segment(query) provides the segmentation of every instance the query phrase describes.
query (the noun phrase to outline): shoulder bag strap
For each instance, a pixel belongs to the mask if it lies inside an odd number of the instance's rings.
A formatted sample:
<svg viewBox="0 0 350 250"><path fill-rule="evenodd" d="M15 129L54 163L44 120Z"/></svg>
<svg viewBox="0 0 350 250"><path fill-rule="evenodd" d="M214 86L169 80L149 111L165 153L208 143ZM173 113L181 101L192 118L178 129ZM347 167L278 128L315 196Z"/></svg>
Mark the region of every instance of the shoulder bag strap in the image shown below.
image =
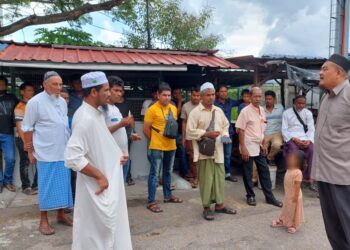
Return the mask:
<svg viewBox="0 0 350 250"><path fill-rule="evenodd" d="M207 131L214 131L215 127L215 109L212 113L212 117L209 125L207 129Z"/></svg>
<svg viewBox="0 0 350 250"><path fill-rule="evenodd" d="M308 128L307 126L301 118L300 116L296 110L294 106L293 105L293 110L297 118L303 127L304 128L304 132L307 133L308 129Z"/></svg>

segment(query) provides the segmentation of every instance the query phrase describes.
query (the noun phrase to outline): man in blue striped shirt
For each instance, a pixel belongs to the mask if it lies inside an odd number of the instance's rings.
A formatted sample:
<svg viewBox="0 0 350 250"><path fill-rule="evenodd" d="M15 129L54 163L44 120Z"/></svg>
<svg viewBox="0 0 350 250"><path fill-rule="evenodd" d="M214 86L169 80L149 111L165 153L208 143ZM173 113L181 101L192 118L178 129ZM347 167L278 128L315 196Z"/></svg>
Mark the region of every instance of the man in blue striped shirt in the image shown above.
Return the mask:
<svg viewBox="0 0 350 250"><path fill-rule="evenodd" d="M271 144L271 148L267 156L268 164L271 165L275 165L274 159L276 155L281 149L282 143L283 145L283 140L281 131L282 125L282 117L284 109L281 104L276 104L276 95L274 91L269 90L265 92L265 104L264 108L267 122L267 125L265 131L265 135L264 142L267 148L269 147L269 144Z"/></svg>

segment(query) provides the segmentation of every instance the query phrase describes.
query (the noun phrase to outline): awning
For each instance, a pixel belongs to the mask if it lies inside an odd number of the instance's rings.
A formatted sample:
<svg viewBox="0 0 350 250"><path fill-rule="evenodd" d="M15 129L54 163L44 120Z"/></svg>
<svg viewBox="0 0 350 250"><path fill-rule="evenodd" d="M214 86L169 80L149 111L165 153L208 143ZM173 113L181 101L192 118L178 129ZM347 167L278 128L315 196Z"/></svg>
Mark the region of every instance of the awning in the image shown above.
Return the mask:
<svg viewBox="0 0 350 250"><path fill-rule="evenodd" d="M214 55L217 51L213 50L205 51L184 51L180 50L142 49L116 48L77 46L56 45L31 43L19 43L2 41L0 44L0 66L32 68L72 69L91 70L118 70L141 71L187 71L187 66L191 65L208 68L234 69L239 67L238 66L224 59Z"/></svg>

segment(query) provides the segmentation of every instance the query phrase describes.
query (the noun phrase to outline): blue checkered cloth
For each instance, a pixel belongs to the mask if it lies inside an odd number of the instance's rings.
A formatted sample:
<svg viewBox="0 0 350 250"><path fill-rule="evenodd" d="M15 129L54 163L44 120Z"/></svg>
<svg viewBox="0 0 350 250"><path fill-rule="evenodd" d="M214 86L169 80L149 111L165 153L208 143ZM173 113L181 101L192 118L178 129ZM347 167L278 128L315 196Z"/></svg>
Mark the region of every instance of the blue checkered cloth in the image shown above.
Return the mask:
<svg viewBox="0 0 350 250"><path fill-rule="evenodd" d="M70 182L71 174L69 169L64 166L64 161L50 162L46 162L38 161L37 165L38 177L38 191L39 207L40 211L44 211L60 209L65 208L72 208L73 206L71 186Z"/></svg>

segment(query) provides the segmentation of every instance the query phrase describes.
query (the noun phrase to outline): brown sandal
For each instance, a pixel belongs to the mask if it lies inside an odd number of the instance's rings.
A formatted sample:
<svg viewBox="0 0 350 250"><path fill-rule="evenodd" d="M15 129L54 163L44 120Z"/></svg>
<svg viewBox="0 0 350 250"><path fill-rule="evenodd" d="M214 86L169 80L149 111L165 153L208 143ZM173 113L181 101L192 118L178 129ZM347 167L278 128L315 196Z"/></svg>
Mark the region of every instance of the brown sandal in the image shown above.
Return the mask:
<svg viewBox="0 0 350 250"><path fill-rule="evenodd" d="M148 208L151 212L156 213L160 213L164 211L160 208L156 202L152 202L154 203L149 203L147 206L147 210Z"/></svg>
<svg viewBox="0 0 350 250"><path fill-rule="evenodd" d="M181 203L184 201L179 198L174 196L173 196L169 199L164 199L164 203Z"/></svg>

